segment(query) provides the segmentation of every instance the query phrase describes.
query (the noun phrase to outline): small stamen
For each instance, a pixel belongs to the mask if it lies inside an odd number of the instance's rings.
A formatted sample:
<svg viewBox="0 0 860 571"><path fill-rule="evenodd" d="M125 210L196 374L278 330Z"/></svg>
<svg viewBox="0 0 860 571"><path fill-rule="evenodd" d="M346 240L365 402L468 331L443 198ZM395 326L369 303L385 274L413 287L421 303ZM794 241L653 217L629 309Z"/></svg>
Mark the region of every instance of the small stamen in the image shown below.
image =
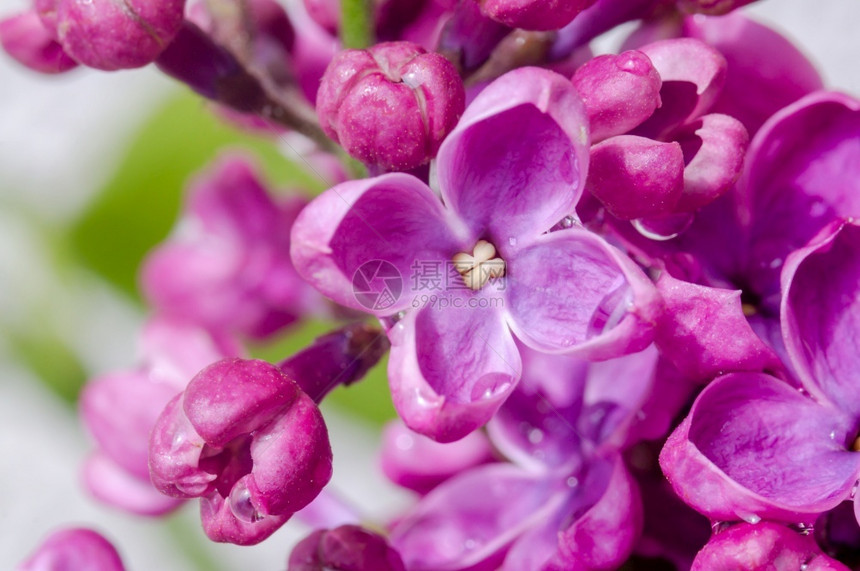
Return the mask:
<svg viewBox="0 0 860 571"><path fill-rule="evenodd" d="M479 240L474 247L472 254L464 253L458 253L453 258L454 266L463 278L466 285L473 290L479 290L491 279L505 276L505 263L503 259L495 256L496 250L492 244L484 240Z"/></svg>

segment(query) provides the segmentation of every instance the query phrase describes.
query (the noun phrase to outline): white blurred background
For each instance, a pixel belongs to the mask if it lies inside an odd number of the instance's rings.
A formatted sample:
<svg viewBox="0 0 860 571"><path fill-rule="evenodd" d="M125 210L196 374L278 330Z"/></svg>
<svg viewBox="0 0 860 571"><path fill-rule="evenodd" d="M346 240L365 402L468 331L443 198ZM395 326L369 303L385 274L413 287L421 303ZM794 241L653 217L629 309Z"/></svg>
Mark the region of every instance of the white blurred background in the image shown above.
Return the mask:
<svg viewBox="0 0 860 571"><path fill-rule="evenodd" d="M290 544L306 531L290 524L260 546L247 548L208 544L198 528L196 509L189 509L168 524L133 518L96 504L78 486L78 468L90 446L73 411L46 388L27 368L13 360L5 331L23 325L50 329L71 348L89 372L102 372L133 366L136 334L144 315L95 277L81 271L57 270L43 230L75 219L111 175L132 136L151 112L178 88L151 69L110 74L82 70L60 78L47 78L26 71L0 52L0 315L0 568L10 568L27 555L50 529L71 524L94 526L115 541L129 570L182 570L195 568L188 550L204 549L212 569L284 570ZM820 68L827 86L860 96L860 0L765 0L753 5L749 11L795 40ZM375 431L327 412L335 453L335 486L380 521L405 499L406 495L396 493L382 481L375 464ZM12 14L28 4L22 0L0 0L0 16ZM191 548L179 550L175 536Z"/></svg>

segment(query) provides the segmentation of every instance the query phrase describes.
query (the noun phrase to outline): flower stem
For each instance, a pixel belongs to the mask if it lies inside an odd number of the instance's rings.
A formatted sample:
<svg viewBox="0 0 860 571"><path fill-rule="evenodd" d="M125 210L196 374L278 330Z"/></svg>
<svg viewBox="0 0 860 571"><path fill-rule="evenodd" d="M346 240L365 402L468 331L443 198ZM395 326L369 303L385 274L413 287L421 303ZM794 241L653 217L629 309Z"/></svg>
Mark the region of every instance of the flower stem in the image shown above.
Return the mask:
<svg viewBox="0 0 860 571"><path fill-rule="evenodd" d="M344 48L361 49L368 47L375 42L373 23L373 9L372 0L341 0L341 12L340 35L341 41Z"/></svg>

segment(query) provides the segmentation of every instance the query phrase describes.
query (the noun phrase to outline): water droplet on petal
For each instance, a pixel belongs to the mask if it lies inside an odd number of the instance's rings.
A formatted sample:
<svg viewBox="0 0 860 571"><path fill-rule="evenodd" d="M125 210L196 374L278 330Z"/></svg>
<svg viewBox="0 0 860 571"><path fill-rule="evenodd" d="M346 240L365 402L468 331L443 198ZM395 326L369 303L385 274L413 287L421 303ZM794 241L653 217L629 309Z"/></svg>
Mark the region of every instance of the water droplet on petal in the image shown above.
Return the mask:
<svg viewBox="0 0 860 571"><path fill-rule="evenodd" d="M605 295L598 304L593 313L587 329L586 335L589 339L600 335L610 330L620 323L632 307L632 289L622 276L616 286Z"/></svg>
<svg viewBox="0 0 860 571"><path fill-rule="evenodd" d="M665 241L674 238L684 231L691 225L694 218L693 214L685 213L659 218L643 219L637 219L632 221L632 225L641 235L652 240L659 241Z"/></svg>
<svg viewBox="0 0 860 571"><path fill-rule="evenodd" d="M573 488L577 486L579 482L577 477L572 476L567 478L566 483L568 487Z"/></svg>
<svg viewBox="0 0 860 571"><path fill-rule="evenodd" d="M829 436L831 440L835 440L836 438L836 431L834 430L832 431L831 431Z"/></svg>
<svg viewBox="0 0 860 571"><path fill-rule="evenodd" d="M534 428L528 432L528 439L530 443L535 444L539 444L543 440L544 436L543 432L540 429Z"/></svg>
<svg viewBox="0 0 860 571"><path fill-rule="evenodd" d="M736 515L742 520L748 523L753 524L757 524L761 521L761 517L755 514L748 513L744 512L736 512Z"/></svg>
<svg viewBox="0 0 860 571"><path fill-rule="evenodd" d="M472 539L468 539L464 541L464 546L466 550L471 550L475 548L477 544L478 543L474 540Z"/></svg>
<svg viewBox="0 0 860 571"><path fill-rule="evenodd" d="M257 511L252 502L251 498L251 494L244 480L240 480L233 487L228 499L228 504L234 516L241 521L248 523L254 523L262 520L264 516Z"/></svg>
<svg viewBox="0 0 860 571"><path fill-rule="evenodd" d="M395 443L396 447L400 450L407 451L411 449L414 445L414 439L410 435L406 434L402 434L397 436Z"/></svg>
<svg viewBox="0 0 860 571"><path fill-rule="evenodd" d="M517 239L514 237L510 237L508 241L510 246L512 246L512 247L517 245Z"/></svg>

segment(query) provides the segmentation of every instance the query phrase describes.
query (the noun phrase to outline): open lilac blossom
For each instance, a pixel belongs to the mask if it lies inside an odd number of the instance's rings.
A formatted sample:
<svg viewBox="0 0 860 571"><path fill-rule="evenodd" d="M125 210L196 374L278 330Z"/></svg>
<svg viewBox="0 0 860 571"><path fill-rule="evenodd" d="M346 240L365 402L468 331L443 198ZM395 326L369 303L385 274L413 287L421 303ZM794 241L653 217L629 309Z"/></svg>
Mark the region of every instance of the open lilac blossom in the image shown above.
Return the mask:
<svg viewBox="0 0 860 571"><path fill-rule="evenodd" d="M406 571L400 556L387 542L384 537L355 525L345 525L329 530L316 530L294 547L288 562L287 571Z"/></svg>
<svg viewBox="0 0 860 571"><path fill-rule="evenodd" d="M176 35L182 23L185 0L129 0L119 3L108 0L39 0L35 5L47 28L56 38L68 55L81 64L98 69L109 71L141 67L155 60Z"/></svg>
<svg viewBox="0 0 860 571"><path fill-rule="evenodd" d="M80 415L87 429L96 441L97 449L87 460L83 472L84 486L99 500L116 507L139 515L161 515L178 507L181 501L161 495L150 483L148 460L149 437L156 420L167 403L184 389L193 376L205 366L226 356L240 354L239 346L225 338L215 338L205 330L157 317L146 324L141 336L141 366L134 370L107 374L94 379L84 387L80 400Z"/></svg>
<svg viewBox="0 0 860 571"><path fill-rule="evenodd" d="M575 357L547 355L524 349L524 374L520 384L487 427L494 446L510 460L471 468L439 485L393 526L391 540L410 570L510 569L616 569L629 555L641 529L641 506L638 490L618 453L631 441L635 441L635 415L650 396L657 356L653 347L640 353L592 365Z"/></svg>
<svg viewBox="0 0 860 571"><path fill-rule="evenodd" d="M763 373L731 373L715 380L700 394L685 421L672 433L661 455L660 463L681 498L699 511L717 520L744 520L754 523L763 518L802 523L850 498L860 475L860 457L857 453L857 427L860 423L860 406L853 383L859 362L855 340L860 330L860 227L847 223L833 223L809 244L789 256L782 274L784 293L781 306L781 320L787 354L803 390Z"/></svg>
<svg viewBox="0 0 860 571"><path fill-rule="evenodd" d="M257 360L225 359L205 368L192 379L186 390L168 403L154 427L150 443L149 467L153 483L162 493L179 498L201 497L201 516L205 532L213 540L245 545L258 543L276 531L290 516L313 500L331 477L331 451L324 422L316 405L296 384L276 366Z"/></svg>
<svg viewBox="0 0 860 571"><path fill-rule="evenodd" d="M479 2L483 12L493 19L513 28L521 28L531 30L555 30L563 27L572 21L575 16L593 4L597 0L473 0Z"/></svg>
<svg viewBox="0 0 860 571"><path fill-rule="evenodd" d="M300 279L288 256L290 226L305 202L305 198L294 196L275 201L262 184L254 166L245 158L229 155L222 158L194 182L188 195L184 216L176 235L150 253L142 269L142 286L148 300L159 313L194 323L206 328L256 338L268 337L307 314L324 313L325 307L321 298Z"/></svg>
<svg viewBox="0 0 860 571"><path fill-rule="evenodd" d="M758 524L740 523L716 534L700 552L693 563L691 571L708 571L716 569L731 569L739 571L756 571L764 569L798 569L806 571L848 571L848 567L824 554L812 536L801 534L783 525L770 522L762 522Z"/></svg>
<svg viewBox="0 0 860 571"><path fill-rule="evenodd" d="M458 440L490 419L520 378L520 359L515 337L537 349L606 358L643 349L651 340L660 302L649 280L630 259L597 236L577 227L545 233L574 209L586 173L588 144L586 120L581 102L568 79L545 70L525 67L497 79L478 96L440 149L435 172L444 204L430 188L414 177L397 173L338 185L317 198L301 213L293 228L291 251L296 269L316 288L339 303L383 317L396 316L387 334L392 343L389 378L395 406L409 428L443 442ZM383 289L374 290L368 285L384 262Z"/></svg>
<svg viewBox="0 0 860 571"><path fill-rule="evenodd" d="M29 558L15 567L15 571L126 571L118 553L112 544L100 534L92 530L84 528L68 528L55 532L48 537Z"/></svg>
<svg viewBox="0 0 860 571"><path fill-rule="evenodd" d="M349 154L370 166L375 166L385 171L398 170L407 171L426 163L435 156L443 139L453 128L463 111L465 103L465 91L453 65L441 55L427 52L419 46L405 42L392 42L375 45L367 50L344 50L333 60L322 79L317 97L317 112L325 132L343 146Z"/></svg>
<svg viewBox="0 0 860 571"><path fill-rule="evenodd" d="M68 56L52 34L47 30L36 12L31 10L3 19L0 23L0 46L11 56L20 63L38 72L49 74L54 74L66 72L78 66L77 62Z"/></svg>

